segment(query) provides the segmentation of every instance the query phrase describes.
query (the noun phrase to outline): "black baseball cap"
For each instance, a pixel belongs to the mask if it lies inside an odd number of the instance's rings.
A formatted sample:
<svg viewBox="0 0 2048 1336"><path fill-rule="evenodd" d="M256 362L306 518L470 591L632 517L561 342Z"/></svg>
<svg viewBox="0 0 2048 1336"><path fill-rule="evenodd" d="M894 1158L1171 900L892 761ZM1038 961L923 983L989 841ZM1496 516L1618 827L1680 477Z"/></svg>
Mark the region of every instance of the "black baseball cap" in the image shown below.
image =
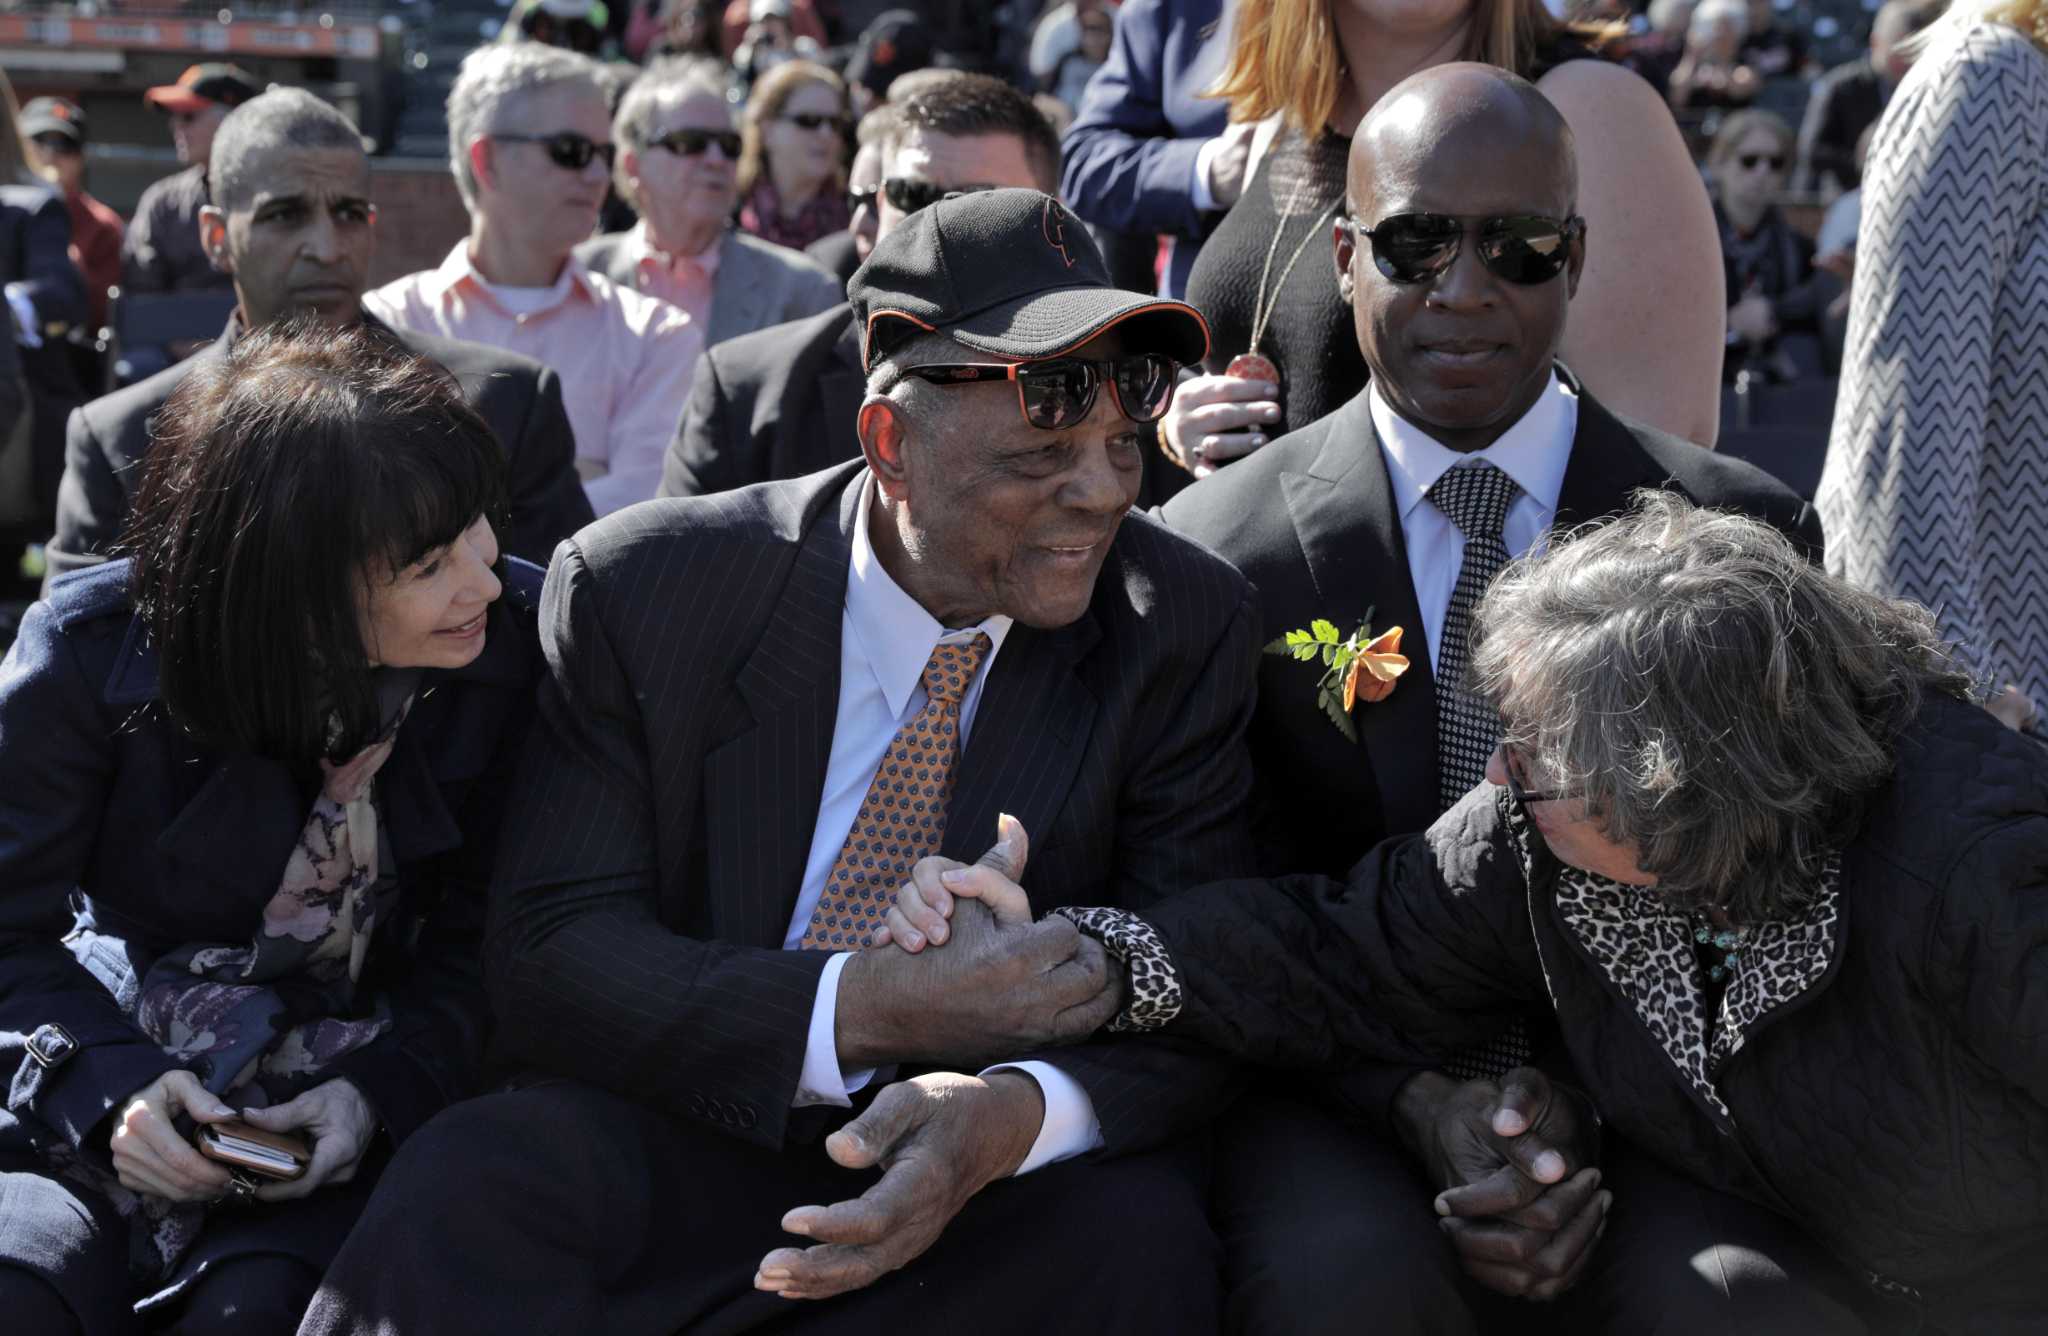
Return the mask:
<svg viewBox="0 0 2048 1336"><path fill-rule="evenodd" d="M856 50L844 72L848 82L865 86L876 98L885 98L894 79L904 74L930 67L934 57L934 45L924 22L913 10L891 9L877 16L862 33Z"/></svg>
<svg viewBox="0 0 2048 1336"><path fill-rule="evenodd" d="M191 112L215 105L232 108L253 99L263 91L254 76L234 65L225 63L204 63L187 68L174 84L152 87L143 94L146 102L165 112Z"/></svg>
<svg viewBox="0 0 2048 1336"><path fill-rule="evenodd" d="M1127 328L1141 350L1163 352L1185 366L1199 362L1208 352L1210 333L1193 306L1115 287L1087 230L1057 199L1033 189L1007 188L953 195L909 217L884 236L848 282L848 295L863 335L863 366L868 369L893 340L917 329L943 331L966 348L1021 360L1049 358L1068 352L1116 325Z"/></svg>
<svg viewBox="0 0 2048 1336"><path fill-rule="evenodd" d="M73 144L82 144L86 136L86 118L81 108L71 100L55 97L41 97L33 100L21 109L20 132L30 138L46 134L55 134L68 138Z"/></svg>

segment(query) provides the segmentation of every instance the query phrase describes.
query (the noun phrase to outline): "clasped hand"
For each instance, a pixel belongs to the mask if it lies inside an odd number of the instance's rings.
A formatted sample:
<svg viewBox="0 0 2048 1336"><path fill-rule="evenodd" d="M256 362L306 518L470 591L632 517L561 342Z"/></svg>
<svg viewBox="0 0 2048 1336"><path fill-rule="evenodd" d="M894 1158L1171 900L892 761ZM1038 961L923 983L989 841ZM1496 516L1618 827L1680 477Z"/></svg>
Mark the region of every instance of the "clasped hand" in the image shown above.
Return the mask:
<svg viewBox="0 0 2048 1336"><path fill-rule="evenodd" d="M267 1131L310 1135L311 1159L306 1173L294 1181L265 1183L255 1194L259 1200L274 1202L304 1197L325 1184L346 1182L353 1178L378 1124L372 1107L352 1083L338 1077L279 1106L238 1112L216 1097L189 1070L170 1070L124 1101L109 1142L117 1178L125 1188L181 1203L208 1202L224 1196L230 1183L229 1168L202 1155L176 1131L175 1119L182 1113L203 1125L240 1118Z"/></svg>
<svg viewBox="0 0 2048 1336"><path fill-rule="evenodd" d="M1100 945L1060 917L1033 923L1028 898L1017 883L1028 854L1028 838L1016 819L1004 816L999 841L973 866L933 857L918 863L873 944L896 943L903 950L860 952L842 973L836 1023L841 1065L862 1067L905 1061L971 1067L1086 1038L1111 1019L1121 1004L1121 975ZM956 907L948 886L958 895L977 897ZM927 944L948 944L944 951L921 954Z"/></svg>

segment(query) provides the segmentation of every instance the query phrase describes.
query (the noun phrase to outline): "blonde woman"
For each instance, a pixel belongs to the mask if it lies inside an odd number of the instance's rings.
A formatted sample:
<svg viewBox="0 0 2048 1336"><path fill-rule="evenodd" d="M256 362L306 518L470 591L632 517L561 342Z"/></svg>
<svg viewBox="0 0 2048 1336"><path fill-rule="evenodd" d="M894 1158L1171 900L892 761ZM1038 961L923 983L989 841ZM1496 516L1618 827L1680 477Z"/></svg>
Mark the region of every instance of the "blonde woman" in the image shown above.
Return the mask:
<svg viewBox="0 0 2048 1336"><path fill-rule="evenodd" d="M1579 206L1588 223L1587 259L1563 345L1563 358L1604 404L1685 439L1711 444L1717 433L1725 306L1716 229L1706 193L1666 105L1642 78L1591 56L1590 32L1559 25L1539 0L1244 0L1234 9L1231 57L1219 87L1235 123L1261 122L1244 193L1206 243L1188 282L1187 296L1210 319L1216 338L1206 374L1184 383L1162 428L1162 446L1197 476L1336 409L1363 388L1367 374L1336 286L1332 222L1341 205L1348 136L1385 90L1421 69L1454 60L1481 60L1529 77L1562 112L1574 133L1580 167ZM1276 371L1279 376L1225 374L1233 359L1253 353L1267 364L1240 363L1240 371Z"/></svg>
<svg viewBox="0 0 2048 1336"><path fill-rule="evenodd" d="M799 250L848 225L849 215L842 191L850 126L844 82L832 70L808 61L794 60L778 65L756 85L746 108L738 176L741 228L765 240Z"/></svg>
<svg viewBox="0 0 2048 1336"><path fill-rule="evenodd" d="M1969 662L1994 686L1993 711L2015 727L2036 727L2048 694L2048 419L2048 0L1963 0L1935 27L1877 129L1867 164L1844 373L1818 503L1828 535L1830 569L1864 586L1926 604Z"/></svg>

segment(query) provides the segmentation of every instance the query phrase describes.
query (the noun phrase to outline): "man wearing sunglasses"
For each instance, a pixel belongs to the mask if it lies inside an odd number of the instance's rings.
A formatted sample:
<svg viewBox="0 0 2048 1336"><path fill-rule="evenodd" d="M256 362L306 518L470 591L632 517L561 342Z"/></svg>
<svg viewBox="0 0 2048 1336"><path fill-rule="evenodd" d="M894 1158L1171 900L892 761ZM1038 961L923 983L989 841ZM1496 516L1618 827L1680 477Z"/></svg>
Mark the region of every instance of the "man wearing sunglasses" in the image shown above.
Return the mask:
<svg viewBox="0 0 2048 1336"><path fill-rule="evenodd" d="M356 128L339 111L304 90L281 88L261 95L226 117L215 140L213 203L201 211L200 236L210 260L233 283L238 305L221 336L193 357L70 413L54 535L46 548L51 578L109 559L123 530L151 443L150 422L192 370L207 359L224 357L242 334L284 319L311 318L339 326L363 322L383 327L361 304L374 251L373 177ZM438 362L456 377L506 453L507 516L500 534L506 551L544 565L557 542L593 518L573 468L574 443L556 375L535 361L486 347L408 330L387 330L410 351Z"/></svg>
<svg viewBox="0 0 2048 1336"><path fill-rule="evenodd" d="M1011 188L946 199L884 236L850 288L868 378L856 422L864 457L826 471L715 497L664 500L594 524L557 551L542 616L550 665L532 746L508 801L487 965L505 1055L549 1078L453 1108L409 1140L330 1274L308 1331L739 1331L783 1320L853 1332L971 1328L979 1335L1215 1331L1219 1297L1194 1145L1176 1139L1217 1105L1222 1068L1174 1047L1019 1051L981 998L1018 988L1085 1026L1100 1021L1107 967L1064 927L1020 925L1030 957L999 978L979 969L967 920L944 952L860 951L916 859L937 849L969 859L991 846L1005 811L1043 832L1026 877L1135 908L1171 886L1250 867L1243 729L1256 653L1251 591L1228 565L1145 516L1134 516L1144 423L1165 412L1178 366L1200 359L1208 331L1193 308L1115 289L1086 231L1049 194Z"/></svg>
<svg viewBox="0 0 2048 1336"><path fill-rule="evenodd" d="M809 316L841 304L844 285L808 258L732 227L740 138L725 91L727 72L713 60L679 59L659 62L640 75L623 98L614 119L619 189L641 218L632 231L596 236L576 247L576 256L591 272L685 310L710 346L759 328Z"/></svg>
<svg viewBox="0 0 2048 1336"><path fill-rule="evenodd" d="M1609 413L1555 359L1571 299L1597 238L1576 214L1576 159L1568 127L1534 86L1492 67L1452 63L1420 73L1390 92L1358 126L1349 162L1346 213L1331 229L1335 275L1372 377L1367 389L1340 409L1180 494L1162 510L1167 523L1221 551L1255 583L1269 638L1325 618L1345 634L1401 628L1408 669L1382 701L1357 701L1342 732L1318 704L1314 671L1288 657L1264 658L1250 739L1257 781L1252 813L1266 871L1341 875L1384 837L1423 830L1481 777L1497 724L1461 690L1468 613L1494 571L1556 530L1621 511L1634 489L1668 487L1701 504L1753 514L1818 552L1819 526L1809 506L1759 470ZM1456 1232L1458 1251L1447 1245L1404 1146L1432 1145L1476 1110L1482 1140L1505 1072L1527 1058L1528 1042L1512 1037L1503 1051L1467 1054L1455 1076L1385 1068L1358 1072L1330 1093L1375 1131L1358 1134L1288 1088L1269 1086L1225 1122L1218 1186L1234 1301L1274 1330L1313 1332L1341 1328L1368 1298L1392 1331L1441 1329L1442 1316L1485 1301L1459 1269L1549 1294L1585 1254L1579 1249L1546 1250L1594 1200L1583 1174L1524 1187L1528 1201ZM1505 1249L1534 1260L1493 1272Z"/></svg>
<svg viewBox="0 0 2048 1336"><path fill-rule="evenodd" d="M394 325L502 348L539 360L559 374L577 449L577 468L593 508L601 515L652 496L659 483L663 453L676 428L703 343L703 329L682 310L590 271L573 252L591 234L608 188L615 152L599 66L587 56L530 42L485 46L466 57L447 101L452 168L470 217L470 231L438 268L401 277L367 295L368 307Z"/></svg>
<svg viewBox="0 0 2048 1336"><path fill-rule="evenodd" d="M797 477L853 458L861 452L855 428L865 377L860 364L860 336L849 306L843 305L806 320L775 326L719 346L707 355L664 467L663 495L702 495L772 479ZM881 142L882 182L873 201L879 238L949 191L1009 186L1057 192L1059 139L1027 97L1000 81L983 75L940 75L895 106Z"/></svg>

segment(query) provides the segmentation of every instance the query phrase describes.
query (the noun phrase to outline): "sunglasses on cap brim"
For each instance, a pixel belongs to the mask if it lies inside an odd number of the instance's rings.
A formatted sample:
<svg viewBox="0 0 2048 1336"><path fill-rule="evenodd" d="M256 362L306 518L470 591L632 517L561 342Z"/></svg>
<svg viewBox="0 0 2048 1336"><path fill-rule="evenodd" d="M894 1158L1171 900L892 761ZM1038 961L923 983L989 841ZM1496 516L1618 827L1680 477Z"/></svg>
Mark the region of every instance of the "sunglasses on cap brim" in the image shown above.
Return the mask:
<svg viewBox="0 0 2048 1336"><path fill-rule="evenodd" d="M1483 266L1495 276L1519 286L1537 286L1556 278L1569 266L1574 244L1583 233L1585 223L1581 217L1558 219L1540 215L1501 215L1471 220L1469 230L1476 232L1476 253ZM1388 281L1405 285L1429 282L1449 270L1461 250L1468 230L1467 221L1451 214L1409 213L1390 216L1371 228L1357 218L1344 219L1358 243L1368 245L1376 268Z"/></svg>

